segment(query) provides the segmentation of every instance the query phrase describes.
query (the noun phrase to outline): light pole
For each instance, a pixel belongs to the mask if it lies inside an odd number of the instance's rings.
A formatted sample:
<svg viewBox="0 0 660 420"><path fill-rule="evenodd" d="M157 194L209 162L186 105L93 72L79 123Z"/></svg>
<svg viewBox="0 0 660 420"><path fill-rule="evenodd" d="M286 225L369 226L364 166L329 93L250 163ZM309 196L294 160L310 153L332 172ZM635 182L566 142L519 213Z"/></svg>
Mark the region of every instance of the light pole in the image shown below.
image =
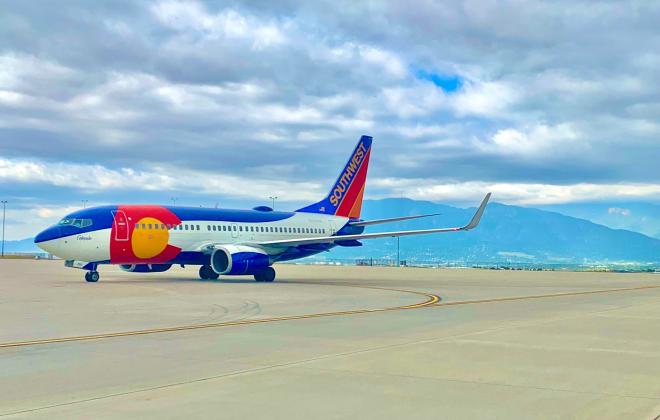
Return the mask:
<svg viewBox="0 0 660 420"><path fill-rule="evenodd" d="M3 208L2 229L2 240L1 257L4 258L4 254L5 236L5 221L6 205L9 201L3 200L1 201Z"/></svg>
<svg viewBox="0 0 660 420"><path fill-rule="evenodd" d="M85 199L81 200L81 201L83 204L83 208L86 208L86 205L89 200Z"/></svg>
<svg viewBox="0 0 660 420"><path fill-rule="evenodd" d="M400 238L401 237L397 236L397 267L400 267Z"/></svg>
<svg viewBox="0 0 660 420"><path fill-rule="evenodd" d="M275 200L279 197L275 196L271 196L268 198L272 200L272 208L274 211L275 207Z"/></svg>
<svg viewBox="0 0 660 420"><path fill-rule="evenodd" d="M176 202L178 199L179 198L171 197L171 201L172 201L174 206L176 206Z"/></svg>

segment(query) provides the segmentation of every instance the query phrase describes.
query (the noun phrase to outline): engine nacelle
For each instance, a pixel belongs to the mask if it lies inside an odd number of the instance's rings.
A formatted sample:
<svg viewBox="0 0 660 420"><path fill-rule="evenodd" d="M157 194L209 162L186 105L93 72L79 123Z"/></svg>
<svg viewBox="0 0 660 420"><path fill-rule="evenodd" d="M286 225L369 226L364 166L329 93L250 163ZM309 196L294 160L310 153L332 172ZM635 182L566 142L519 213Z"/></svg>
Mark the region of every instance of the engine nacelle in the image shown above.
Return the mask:
<svg viewBox="0 0 660 420"><path fill-rule="evenodd" d="M125 264L119 266L123 271L140 273L157 272L162 272L166 271L170 269L172 264L134 264L130 265Z"/></svg>
<svg viewBox="0 0 660 420"><path fill-rule="evenodd" d="M234 275L253 275L267 268L270 264L270 260L268 254L261 249L243 245L224 245L216 247L211 256L211 266L214 271L219 274Z"/></svg>

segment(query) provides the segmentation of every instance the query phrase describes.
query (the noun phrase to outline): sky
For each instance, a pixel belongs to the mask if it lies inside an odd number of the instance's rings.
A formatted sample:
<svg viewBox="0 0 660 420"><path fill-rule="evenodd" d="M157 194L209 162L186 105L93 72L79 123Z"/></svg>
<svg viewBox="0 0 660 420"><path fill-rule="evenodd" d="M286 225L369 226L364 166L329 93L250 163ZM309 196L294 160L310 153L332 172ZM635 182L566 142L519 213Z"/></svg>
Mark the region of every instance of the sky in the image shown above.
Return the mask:
<svg viewBox="0 0 660 420"><path fill-rule="evenodd" d="M409 1L270 1L220 2L177 1L3 2L0 6L0 199L8 200L7 239L25 238L81 206L109 203L157 203L229 207L268 204L270 196L278 196L276 207L290 209L323 197L362 133L374 136L366 198L407 197L453 204L475 204L489 190L499 202L529 206L558 205L585 202L623 202L660 203L660 17L659 1L418 1L413 8Z"/></svg>

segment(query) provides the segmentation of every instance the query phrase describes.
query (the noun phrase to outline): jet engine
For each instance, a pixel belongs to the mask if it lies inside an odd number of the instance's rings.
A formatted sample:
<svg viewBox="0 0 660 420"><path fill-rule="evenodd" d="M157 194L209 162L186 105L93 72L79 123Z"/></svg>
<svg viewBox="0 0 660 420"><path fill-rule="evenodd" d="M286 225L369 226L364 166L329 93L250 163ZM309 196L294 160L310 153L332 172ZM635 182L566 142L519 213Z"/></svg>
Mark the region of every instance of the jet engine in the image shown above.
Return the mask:
<svg viewBox="0 0 660 420"><path fill-rule="evenodd" d="M123 271L140 273L157 272L162 272L166 271L170 269L172 264L134 264L130 265L126 264L124 265L120 265L120 267Z"/></svg>
<svg viewBox="0 0 660 420"><path fill-rule="evenodd" d="M232 275L253 275L269 267L270 263L268 254L263 250L258 248L242 245L224 245L216 247L211 255L211 266L214 271L219 274Z"/></svg>

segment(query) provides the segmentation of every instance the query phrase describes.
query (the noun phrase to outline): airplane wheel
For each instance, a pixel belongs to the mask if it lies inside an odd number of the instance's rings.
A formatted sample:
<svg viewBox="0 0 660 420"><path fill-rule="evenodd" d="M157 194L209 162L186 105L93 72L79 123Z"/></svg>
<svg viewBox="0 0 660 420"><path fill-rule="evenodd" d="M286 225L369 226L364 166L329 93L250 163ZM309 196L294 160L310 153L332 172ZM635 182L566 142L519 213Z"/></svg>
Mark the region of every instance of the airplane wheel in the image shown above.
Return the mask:
<svg viewBox="0 0 660 420"><path fill-rule="evenodd" d="M200 267L199 271L199 275L201 279L208 280L214 280L218 278L220 276L208 265L204 265Z"/></svg>
<svg viewBox="0 0 660 420"><path fill-rule="evenodd" d="M100 276L98 272L96 271L90 271L85 274L85 280L88 282L98 282L100 278Z"/></svg>
<svg viewBox="0 0 660 420"><path fill-rule="evenodd" d="M266 282L272 282L275 280L276 274L275 270L271 267L269 267L260 272L261 281Z"/></svg>

